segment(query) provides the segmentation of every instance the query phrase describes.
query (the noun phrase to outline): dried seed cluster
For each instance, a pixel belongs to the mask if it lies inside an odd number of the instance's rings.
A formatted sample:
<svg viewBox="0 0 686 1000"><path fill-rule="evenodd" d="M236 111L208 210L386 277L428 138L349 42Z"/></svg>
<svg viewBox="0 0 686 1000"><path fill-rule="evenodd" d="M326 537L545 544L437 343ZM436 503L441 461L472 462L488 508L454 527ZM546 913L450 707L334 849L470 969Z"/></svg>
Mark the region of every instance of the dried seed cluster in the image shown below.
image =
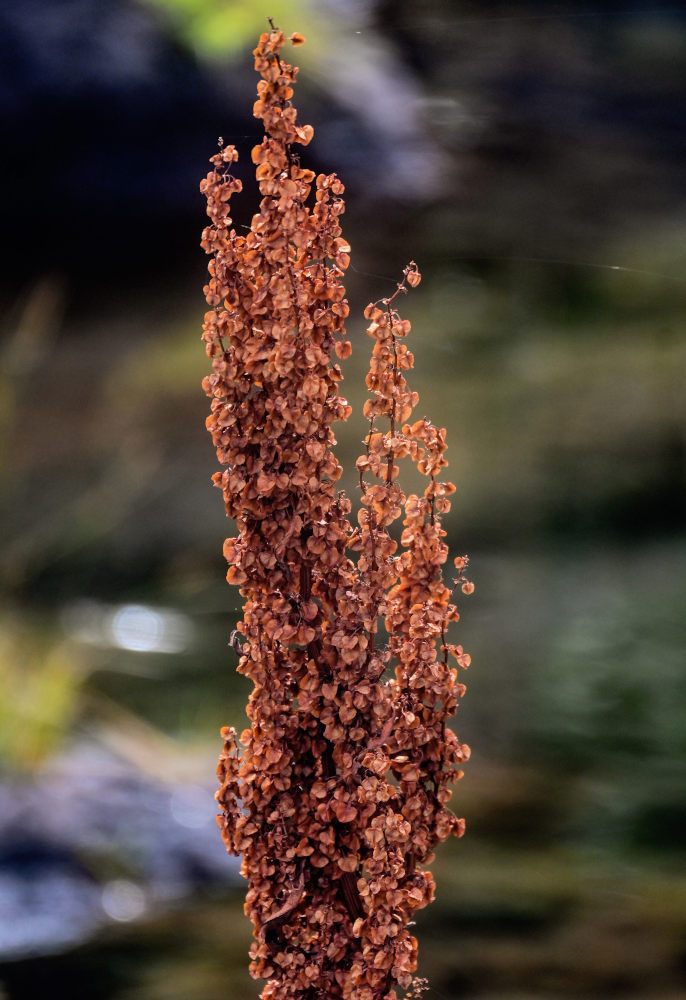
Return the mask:
<svg viewBox="0 0 686 1000"><path fill-rule="evenodd" d="M448 658L467 668L470 657L447 639L447 627L460 617L441 573L448 554L440 521L455 486L442 480L446 433L425 419L409 424L417 398L404 379L414 360L404 341L411 327L394 309L394 299L421 280L415 264L408 265L394 295L365 310L374 343L365 408L369 429L358 465L362 498L357 527L350 524L350 501L336 486L341 470L333 452L333 422L347 419L351 409L339 392L340 366L331 359L351 353L344 326L349 311L341 279L349 261L349 247L340 234L343 186L335 175L317 175L301 166L293 147L310 143L313 129L299 124L291 101L297 70L280 59L285 36L276 29L262 35L254 54L260 79L254 114L264 122L265 138L251 153L262 198L249 232L239 236L231 226L229 199L242 185L231 173L238 152L222 143L202 186L211 223L203 233L203 247L211 256L203 339L213 367L203 386L213 402L207 424L224 470L213 476L239 533L225 542L229 581L239 586L244 602L239 670L254 682L247 710L252 726L240 735L226 727L219 769L220 825L228 851L243 856L242 872L249 884L244 910L254 923L251 974L266 979L263 999L394 1000L397 986L419 995L424 985L415 978L418 944L407 928L413 913L432 899L435 884L425 866L438 842L465 829L449 808L450 788L470 750L446 726L464 689ZM399 460L408 456L428 481L422 496L405 496L397 481ZM471 593L462 556L454 584ZM404 511L400 546L388 530Z"/></svg>

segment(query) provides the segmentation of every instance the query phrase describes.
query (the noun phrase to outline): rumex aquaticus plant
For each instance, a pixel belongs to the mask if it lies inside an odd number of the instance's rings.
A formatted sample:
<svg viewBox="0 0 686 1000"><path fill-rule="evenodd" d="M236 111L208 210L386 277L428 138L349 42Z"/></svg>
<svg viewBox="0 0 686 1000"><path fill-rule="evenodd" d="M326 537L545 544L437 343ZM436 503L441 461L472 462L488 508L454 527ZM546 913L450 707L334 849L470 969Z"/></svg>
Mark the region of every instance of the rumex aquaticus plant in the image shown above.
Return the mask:
<svg viewBox="0 0 686 1000"><path fill-rule="evenodd" d="M267 980L263 999L391 1000L420 993L424 982L416 978L417 942L408 929L413 913L433 899L434 881L426 867L438 842L464 832L464 822L449 809L450 789L470 751L447 726L465 689L450 659L465 669L470 656L448 639L448 627L460 618L452 595L474 590L464 574L468 558L460 556L451 588L442 579L447 552L441 520L455 486L443 480L445 432L426 419L409 422L418 398L405 381L414 359L405 342L411 324L397 313L396 302L421 279L414 263L408 264L394 294L364 310L373 347L364 414L369 423L358 465L361 502L355 527L350 520L351 502L336 486L342 470L335 456L333 425L352 411L338 390L342 375L338 362L351 353L344 329L349 310L342 281L351 250L340 234L344 187L336 175L317 175L301 165L296 149L311 142L313 127L299 125L291 99L298 69L279 58L286 36L276 28L263 34L253 55L260 78L254 114L264 122L265 139L251 151L262 200L248 232L237 234L229 214L230 198L242 188L232 169L238 151L222 142L202 187L210 220L201 244L211 257L203 338L213 366L203 385L212 402L207 423L223 470L213 476L238 533L224 543L229 582L239 587L245 605L234 645L240 656L239 668L254 684L247 708L251 726L240 735L227 726L218 769L220 824L227 850L242 857L242 873L249 883L244 910L254 923L250 974ZM409 458L427 480L423 494L405 496L398 482L399 460ZM390 530L405 511L399 544Z"/></svg>

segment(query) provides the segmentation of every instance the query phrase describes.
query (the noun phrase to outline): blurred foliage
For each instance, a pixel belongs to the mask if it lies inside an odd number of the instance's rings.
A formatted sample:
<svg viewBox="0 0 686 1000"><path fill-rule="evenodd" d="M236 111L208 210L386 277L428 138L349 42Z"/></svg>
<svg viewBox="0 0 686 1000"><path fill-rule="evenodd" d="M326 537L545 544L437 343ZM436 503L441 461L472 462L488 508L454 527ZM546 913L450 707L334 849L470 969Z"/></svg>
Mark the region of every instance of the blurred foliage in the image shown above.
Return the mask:
<svg viewBox="0 0 686 1000"><path fill-rule="evenodd" d="M55 752L69 735L76 719L85 675L82 658L75 645L65 640L58 629L6 611L0 623L0 774L24 774L38 767Z"/></svg>
<svg viewBox="0 0 686 1000"><path fill-rule="evenodd" d="M268 9L249 0L231 0L223 4L216 0L147 0L156 5L169 16L181 38L194 49L204 55L216 57L231 56L252 51L261 32L268 30L267 15L288 35L296 30L303 30L302 26L306 20L311 24L312 17L311 8L300 0L270 0Z"/></svg>
<svg viewBox="0 0 686 1000"><path fill-rule="evenodd" d="M570 602L569 614L551 644L548 662L542 666L536 687L536 712L532 728L549 766L571 775L573 828L575 838L627 848L680 851L684 849L683 826L686 815L686 788L679 778L686 770L686 732L683 723L686 706L686 677L684 669L686 585L682 570L686 553L683 545L634 553L633 558L623 560L624 584L618 587L599 558L588 559L580 594Z"/></svg>

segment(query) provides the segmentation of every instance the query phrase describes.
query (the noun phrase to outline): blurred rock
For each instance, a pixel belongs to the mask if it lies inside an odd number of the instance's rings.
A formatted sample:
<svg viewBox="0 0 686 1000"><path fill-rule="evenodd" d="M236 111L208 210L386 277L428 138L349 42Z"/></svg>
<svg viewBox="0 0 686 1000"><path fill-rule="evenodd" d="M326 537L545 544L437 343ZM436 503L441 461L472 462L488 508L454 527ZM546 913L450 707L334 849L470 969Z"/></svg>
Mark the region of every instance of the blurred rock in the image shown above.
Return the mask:
<svg viewBox="0 0 686 1000"><path fill-rule="evenodd" d="M72 853L31 835L22 835L18 830L13 837L8 831L3 834L0 846L0 960L50 953L75 946L91 936L105 922L101 900L101 891L97 883Z"/></svg>
<svg viewBox="0 0 686 1000"><path fill-rule="evenodd" d="M110 921L128 922L200 891L223 890L238 879L236 860L226 855L215 822L214 788L186 782L177 786L154 781L94 744L82 744L33 782L0 784L0 960L58 952L88 940Z"/></svg>

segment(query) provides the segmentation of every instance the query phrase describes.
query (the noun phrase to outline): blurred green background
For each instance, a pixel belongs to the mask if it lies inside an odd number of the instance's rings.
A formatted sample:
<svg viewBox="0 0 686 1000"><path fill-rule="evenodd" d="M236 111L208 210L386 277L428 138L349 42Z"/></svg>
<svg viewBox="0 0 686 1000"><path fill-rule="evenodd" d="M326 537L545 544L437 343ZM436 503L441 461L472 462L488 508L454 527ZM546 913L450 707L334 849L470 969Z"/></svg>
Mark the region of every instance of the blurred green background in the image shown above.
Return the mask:
<svg viewBox="0 0 686 1000"><path fill-rule="evenodd" d="M221 540L232 531L209 479L217 464L203 424L208 405L199 384L208 367L200 339L206 261L198 246L205 216L197 186L220 135L239 148L246 189L233 214L239 227L248 223L255 206L249 151L261 134L251 114L255 88L251 51L268 18L308 39L292 56L302 69L295 105L316 132L306 160L316 169L338 171L348 188L344 233L354 248L347 282L353 350L342 387L355 412L338 434L345 486L356 501L354 463L365 428L361 413L369 346L362 313L367 302L390 292L408 259L417 260L424 281L401 306L413 325L418 412L448 427L450 471L459 488L447 526L453 553L469 552L475 588L454 636L473 654L467 694L455 725L474 754L454 799L469 828L465 839L443 847L436 862L437 901L418 918L420 969L438 1000L674 999L686 997L686 524L686 342L683 331L686 290L686 15L682 5L346 0L274 2L30 0L1 12L0 107L7 150L0 168L7 264L0 278L0 456L2 536L0 663L0 998L87 997L96 1000L216 1000L259 993L246 974L250 927L242 914L242 884L214 829L213 777L220 725L241 723L248 688L226 643L239 613L238 595L225 584Z"/></svg>

